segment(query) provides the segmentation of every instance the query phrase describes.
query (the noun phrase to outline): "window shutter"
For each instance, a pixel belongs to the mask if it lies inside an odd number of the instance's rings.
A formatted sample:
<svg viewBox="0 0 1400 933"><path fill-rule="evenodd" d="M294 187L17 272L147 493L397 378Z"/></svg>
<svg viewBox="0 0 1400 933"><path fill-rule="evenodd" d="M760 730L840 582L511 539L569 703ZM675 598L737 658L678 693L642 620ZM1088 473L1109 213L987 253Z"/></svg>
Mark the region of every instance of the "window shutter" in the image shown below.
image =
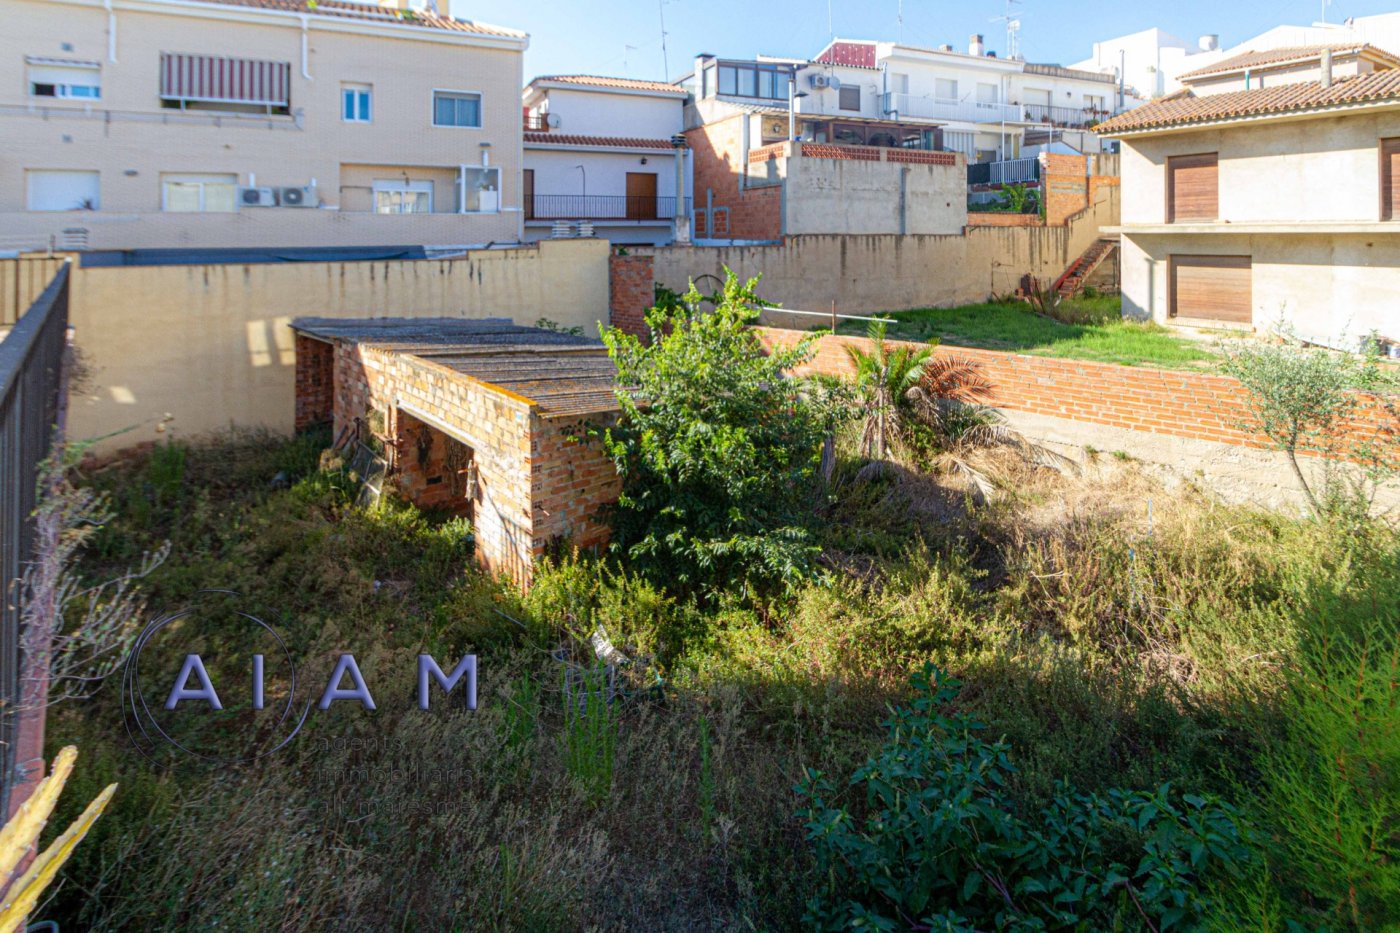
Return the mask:
<svg viewBox="0 0 1400 933"><path fill-rule="evenodd" d="M1214 221L1219 219L1218 200L1218 153L1208 153L1196 155L1169 157L1167 166L1168 182L1168 223L1203 221Z"/></svg>
<svg viewBox="0 0 1400 933"><path fill-rule="evenodd" d="M1383 220L1400 219L1400 138L1381 139L1381 216Z"/></svg>
<svg viewBox="0 0 1400 933"><path fill-rule="evenodd" d="M1171 256L1170 261L1170 296L1171 316L1246 324L1252 324L1252 264L1250 256Z"/></svg>

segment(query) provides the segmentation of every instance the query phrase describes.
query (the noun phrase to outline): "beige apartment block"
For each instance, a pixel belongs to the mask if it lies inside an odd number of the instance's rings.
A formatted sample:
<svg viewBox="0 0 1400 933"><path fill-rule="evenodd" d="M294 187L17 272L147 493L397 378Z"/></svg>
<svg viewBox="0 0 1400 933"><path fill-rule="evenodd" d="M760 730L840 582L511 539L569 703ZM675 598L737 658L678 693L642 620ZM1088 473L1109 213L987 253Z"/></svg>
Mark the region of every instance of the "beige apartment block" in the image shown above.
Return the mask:
<svg viewBox="0 0 1400 933"><path fill-rule="evenodd" d="M1245 54L1184 78L1185 90L1128 112L1099 127L1099 132L1122 139L1122 283L1125 313L1166 323L1261 332L1285 331L1312 342L1353 350L1377 335L1386 347L1400 347L1400 66L1400 60L1383 51L1364 46L1291 49Z"/></svg>
<svg viewBox="0 0 1400 933"><path fill-rule="evenodd" d="M520 88L525 33L458 19L388 0L384 4L299 0L4 0L7 27L0 39L0 250L49 246L102 249L424 245L459 246L520 242L522 233Z"/></svg>

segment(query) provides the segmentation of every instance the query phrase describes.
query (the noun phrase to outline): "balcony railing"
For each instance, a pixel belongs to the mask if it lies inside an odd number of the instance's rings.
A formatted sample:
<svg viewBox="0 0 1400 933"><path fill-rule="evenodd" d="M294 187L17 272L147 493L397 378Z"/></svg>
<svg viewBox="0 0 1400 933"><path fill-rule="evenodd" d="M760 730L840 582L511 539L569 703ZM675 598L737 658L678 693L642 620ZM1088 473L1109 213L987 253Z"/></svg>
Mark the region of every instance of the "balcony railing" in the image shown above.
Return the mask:
<svg viewBox="0 0 1400 933"><path fill-rule="evenodd" d="M1028 104L1024 106L1026 122L1046 123L1057 127L1072 128L1086 128L1091 124L1106 120L1111 114L1107 110L1091 108L1080 109L1045 105Z"/></svg>
<svg viewBox="0 0 1400 933"><path fill-rule="evenodd" d="M549 128L546 115L537 113L525 113L523 116L523 131L528 132L547 132Z"/></svg>
<svg viewBox="0 0 1400 933"><path fill-rule="evenodd" d="M883 109L887 114L897 113L900 118L916 118L980 124L991 124L1023 122L1023 115L1020 107L1016 105L970 101L948 100L892 92L884 94Z"/></svg>
<svg viewBox="0 0 1400 933"><path fill-rule="evenodd" d="M535 194L524 199L525 220L620 220L641 221L670 220L676 216L677 198L648 196L570 195ZM688 210L691 200L687 198L684 205Z"/></svg>

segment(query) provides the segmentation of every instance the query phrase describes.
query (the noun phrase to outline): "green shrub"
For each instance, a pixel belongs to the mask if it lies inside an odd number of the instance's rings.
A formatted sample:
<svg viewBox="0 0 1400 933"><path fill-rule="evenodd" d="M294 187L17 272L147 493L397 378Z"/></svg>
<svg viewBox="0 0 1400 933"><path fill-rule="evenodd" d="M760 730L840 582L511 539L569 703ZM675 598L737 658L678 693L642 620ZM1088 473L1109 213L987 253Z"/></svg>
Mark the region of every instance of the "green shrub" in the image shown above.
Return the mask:
<svg viewBox="0 0 1400 933"><path fill-rule="evenodd" d="M958 682L929 665L913 681L919 697L893 714L885 747L853 775L851 786L864 793L864 817L831 803L835 788L813 770L797 791L808 800L805 829L814 848L820 882L804 917L810 929L947 930L1147 927L1158 930L1194 928L1209 915L1212 906L1200 881L1219 871L1236 872L1250 859L1238 817L1228 805L1198 796L1172 794L1166 785L1151 793L1112 789L1103 794L1080 794L1065 783L1047 808L1031 817L1018 812L1004 788L1013 772L1007 744L979 739L980 724L965 712L944 712L957 696Z"/></svg>
<svg viewBox="0 0 1400 933"><path fill-rule="evenodd" d="M753 597L790 589L811 576L815 549L807 525L827 417L788 373L811 354L810 337L792 349L767 353L751 329L761 304L754 292L756 279L743 284L730 272L716 309L692 316L688 310L658 307L647 313L650 342L611 328L603 338L618 368L621 423L605 432L606 446L625 482L613 521L613 548L640 571L676 592L713 595L727 587ZM698 306L699 295L693 287L685 303Z"/></svg>

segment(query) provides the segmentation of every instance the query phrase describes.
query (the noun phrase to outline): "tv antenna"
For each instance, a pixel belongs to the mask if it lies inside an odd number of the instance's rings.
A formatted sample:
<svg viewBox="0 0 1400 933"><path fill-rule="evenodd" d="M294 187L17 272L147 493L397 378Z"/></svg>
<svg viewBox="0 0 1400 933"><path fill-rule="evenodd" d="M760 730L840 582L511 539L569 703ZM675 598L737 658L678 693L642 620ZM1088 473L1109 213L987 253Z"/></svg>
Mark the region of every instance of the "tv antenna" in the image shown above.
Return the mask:
<svg viewBox="0 0 1400 933"><path fill-rule="evenodd" d="M658 8L660 21L661 39L661 49L663 57L663 80L669 80L670 76L667 48L666 42L667 34L664 17L664 7L667 0L658 0Z"/></svg>
<svg viewBox="0 0 1400 933"><path fill-rule="evenodd" d="M1321 0L1321 24L1327 24L1327 10L1333 0Z"/></svg>
<svg viewBox="0 0 1400 933"><path fill-rule="evenodd" d="M1021 0L1006 0L1006 8L1004 14L992 18L991 22L1001 22L1005 24L1006 34L1006 41L1005 58L1015 60L1020 58L1019 33L1022 25L1019 15L1015 12L1015 7L1020 4Z"/></svg>

